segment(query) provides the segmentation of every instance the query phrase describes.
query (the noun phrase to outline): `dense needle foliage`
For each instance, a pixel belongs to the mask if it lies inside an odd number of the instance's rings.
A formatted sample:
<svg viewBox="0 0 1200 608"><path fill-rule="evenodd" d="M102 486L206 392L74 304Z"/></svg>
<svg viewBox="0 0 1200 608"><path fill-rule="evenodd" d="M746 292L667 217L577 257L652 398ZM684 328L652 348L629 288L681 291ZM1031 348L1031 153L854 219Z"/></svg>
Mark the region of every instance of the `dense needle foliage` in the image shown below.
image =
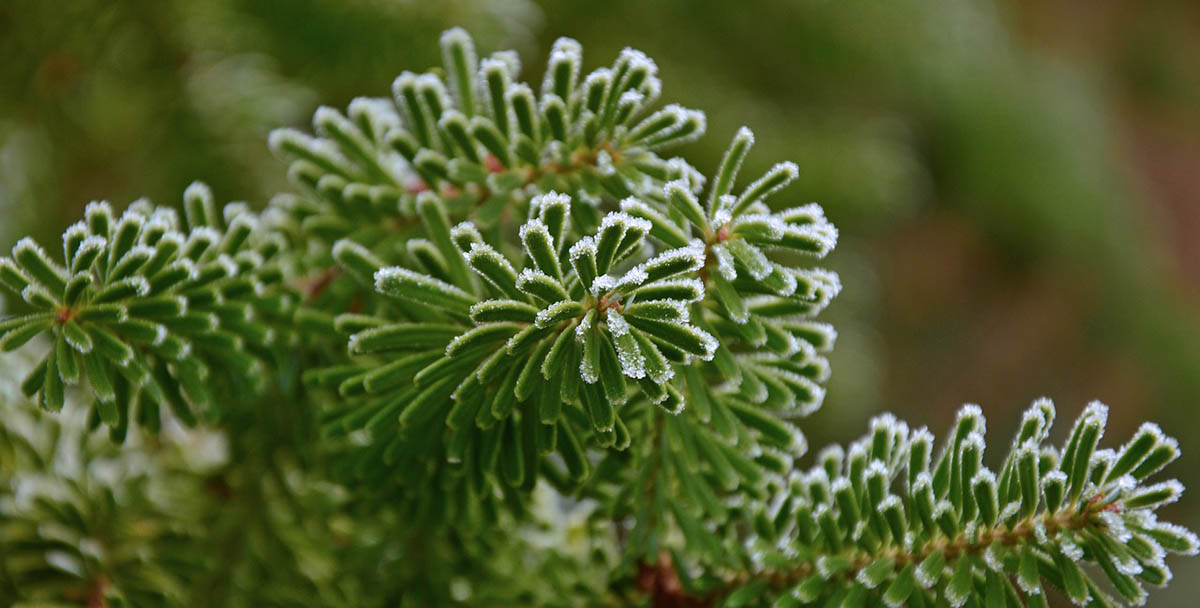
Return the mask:
<svg viewBox="0 0 1200 608"><path fill-rule="evenodd" d="M1150 479L1179 454L1175 441L1148 423L1120 448L1100 448L1108 410L1090 404L1060 447L1048 444L1056 410L1047 400L1032 405L1003 459L985 458L985 421L978 407L966 406L943 439L883 415L859 442L822 449L809 470L797 466L809 444L798 425L822 403L836 331L817 317L842 289L836 273L810 265L834 249L838 233L817 204L794 204L783 191L799 169L786 161L751 179L739 174L755 135L741 128L710 174L666 154L705 133L703 113L658 101L661 87L653 60L628 48L610 66L584 73L581 45L565 37L554 44L540 86L521 83L521 59L507 51L480 59L468 34L455 28L442 35L443 68L398 76L391 98L356 98L345 111L324 107L314 115L314 135L283 128L269 138L296 187L256 214L243 202L218 207L206 186L196 183L184 193L182 211L141 200L120 214L98 201L64 233L61 258L25 238L0 263L0 280L29 310L0 321L0 348L30 353L29 369L2 379L63 421L5 393L0 499L0 598L13 602L59 601L101 605L430 605L623 605L1040 606L1049 586L1079 605L1139 604L1170 578L1165 554L1197 552L1195 534L1156 518L1156 509L1181 495L1179 483ZM254 428L223 443L196 429Z"/></svg>

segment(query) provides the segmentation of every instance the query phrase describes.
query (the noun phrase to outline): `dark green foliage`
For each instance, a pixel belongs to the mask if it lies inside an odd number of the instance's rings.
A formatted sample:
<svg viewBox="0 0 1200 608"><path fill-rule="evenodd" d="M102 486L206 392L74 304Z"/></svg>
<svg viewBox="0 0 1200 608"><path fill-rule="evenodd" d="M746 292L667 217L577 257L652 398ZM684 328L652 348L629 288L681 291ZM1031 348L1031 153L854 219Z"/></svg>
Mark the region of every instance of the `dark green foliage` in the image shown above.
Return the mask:
<svg viewBox="0 0 1200 608"><path fill-rule="evenodd" d="M259 228L259 220L241 204L230 204L219 214L207 187L197 182L184 194L185 221L174 210L139 201L118 217L105 201L88 204L85 219L63 233L63 261L54 260L30 238L15 245L11 258L0 258L4 286L21 296L36 311L0 322L0 347L9 351L46 332L52 348L21 386L50 410L63 407L66 386L87 383L96 400L95 415L120 435L132 420L157 428L165 405L182 421L191 422L199 415L213 420L220 416L219 402L240 391L260 392L274 352L287 345L287 322L295 299L285 284L285 240Z"/></svg>
<svg viewBox="0 0 1200 608"><path fill-rule="evenodd" d="M611 66L583 75L580 45L566 38L555 42L540 90L519 81L520 61L509 51L479 59L467 33L457 28L442 35L443 69L396 78L391 99L355 99L345 112L323 107L314 115L315 136L285 128L270 137L300 192L276 197L260 219L235 203L218 212L207 189L193 185L184 196L185 216L138 201L118 219L106 204L90 205L85 221L67 230L61 263L25 239L0 264L0 279L36 311L0 323L0 345L10 351L44 334L50 350L20 387L47 408L72 410L69 386L86 382L97 401L92 416L124 438L130 419L144 423L119 454L171 436L170 419L236 427L227 465L205 478L150 450L156 468L96 489L89 468L63 494L24 505L14 476L0 491L9 520L0 531L0 598L88 600L97 593L107 603L190 605L622 605L653 598L709 605L1043 605L1046 583L1081 604L1137 603L1169 578L1165 552L1196 553L1196 536L1154 515L1183 491L1177 482L1144 483L1177 455L1176 443L1148 424L1120 451L1098 449L1105 423L1104 406L1089 406L1060 450L1044 445L1055 413L1048 401L1034 404L998 472L984 467L984 419L977 407L965 407L935 458L932 435L884 416L850 449L826 448L807 472L795 464L808 448L797 422L821 406L835 331L815 319L841 290L837 274L807 265L831 252L838 235L817 204L795 206L777 201L799 168L783 162L753 180L738 179L754 135L741 128L711 176L660 153L703 134L704 114L672 105L654 109L660 88L654 63L638 51L624 50ZM47 467L45 450L14 441L3 471ZM79 458L91 466L114 448L83 433ZM1080 561L1095 564L1119 599L1110 598ZM212 514L237 512L247 531ZM3 438L19 437L6 413ZM202 531L205 516L225 524Z"/></svg>
<svg viewBox="0 0 1200 608"><path fill-rule="evenodd" d="M709 584L738 586L765 580L751 606L776 597L775 605L824 605L860 592L870 605L904 606L925 605L1045 605L1043 585L1050 584L1080 605L1139 605L1146 600L1145 586L1162 587L1172 576L1163 559L1169 553L1196 554L1200 543L1192 532L1157 519L1157 508L1178 498L1182 488L1176 481L1150 483L1148 477L1179 455L1175 442L1150 423L1120 449L1094 449L1106 423L1107 407L1095 402L1084 411L1062 448L1044 445L1056 413L1052 404L1042 399L1027 412L1001 468L995 473L982 465L984 419L976 406L964 408L934 459L932 435L924 429L912 430L889 415L872 420L871 432L845 450L836 445L821 452L813 469L776 480L769 499L739 510L749 535L733 525L713 536L713 543L740 537L741 543L725 550L739 554L752 573L711 580ZM1080 561L1096 568L1079 568Z"/></svg>

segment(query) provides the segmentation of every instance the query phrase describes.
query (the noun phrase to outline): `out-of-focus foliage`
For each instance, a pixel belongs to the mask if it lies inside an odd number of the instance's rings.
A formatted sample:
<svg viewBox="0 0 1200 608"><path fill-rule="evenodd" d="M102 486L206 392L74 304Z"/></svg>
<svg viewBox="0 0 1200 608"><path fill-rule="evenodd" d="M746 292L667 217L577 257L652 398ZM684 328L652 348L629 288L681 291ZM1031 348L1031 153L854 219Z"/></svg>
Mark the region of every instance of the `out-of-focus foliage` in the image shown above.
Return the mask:
<svg viewBox="0 0 1200 608"><path fill-rule="evenodd" d="M589 520L593 507L581 503L564 509L558 496L543 487L533 494L531 517L518 524L507 518L491 530L475 530L472 535L426 534L379 502L357 500L289 448L300 430L283 405L254 413L272 419L272 426L254 428L247 417L227 425L242 432L187 429L171 423L157 433L132 426L121 445L88 423L89 403L72 392L62 412L47 412L20 394L20 380L36 363L29 350L0 355L0 605L27 608L50 606L307 606L554 605L577 594L591 598L605 597L604 582L613 565L615 542L612 531Z"/></svg>

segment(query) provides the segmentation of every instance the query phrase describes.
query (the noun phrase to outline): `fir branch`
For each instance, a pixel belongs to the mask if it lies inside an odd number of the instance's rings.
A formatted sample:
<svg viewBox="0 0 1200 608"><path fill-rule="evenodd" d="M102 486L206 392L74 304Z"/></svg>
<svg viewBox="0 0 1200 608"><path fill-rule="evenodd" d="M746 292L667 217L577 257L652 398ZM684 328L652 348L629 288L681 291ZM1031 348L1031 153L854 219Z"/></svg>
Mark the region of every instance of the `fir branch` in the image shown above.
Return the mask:
<svg viewBox="0 0 1200 608"><path fill-rule="evenodd" d="M87 382L96 400L95 413L119 437L133 420L157 429L161 419L160 406L166 404L181 421L192 422L199 416L215 417L217 404L212 392L228 378L241 390L260 388L273 349L286 344L277 333L283 331L294 299L285 285L284 240L258 227L258 219L241 203L231 203L219 214L207 186L196 182L184 194L185 221L174 210L138 200L118 218L107 202L93 202L87 208L85 220L70 227L63 235L64 260L56 261L30 239L22 239L13 249L11 258L0 258L0 281L35 311L0 321L0 349L13 350L39 335L49 334L52 348L21 385L27 395L37 394L43 407L59 410L64 402L66 386ZM275 319L274 327L262 322Z"/></svg>
<svg viewBox="0 0 1200 608"><path fill-rule="evenodd" d="M1196 554L1200 542L1192 532L1157 519L1155 511L1180 495L1177 482L1146 483L1149 477L1179 455L1175 442L1149 423L1118 451L1096 449L1105 424L1106 408L1095 402L1084 411L1061 449L1043 445L1054 418L1054 407L1043 399L1028 411L999 475L982 466L984 421L977 407L963 408L937 460L931 460L932 436L922 428L914 432L890 416L874 420L872 432L846 449L824 450L813 469L791 476L770 500L750 509L754 535L745 542L755 568L724 579L731 591L727 605L764 594L778 596L777 605L811 605L857 597L894 606L930 605L943 601L954 607L983 596L1010 605L1046 606L1043 584L1051 583L1079 605L1143 604L1147 595L1142 585L1162 586L1171 578L1163 557L1168 553ZM1094 564L1119 596L1113 600L1076 561Z"/></svg>
<svg viewBox="0 0 1200 608"><path fill-rule="evenodd" d="M588 198L636 195L676 170L655 151L683 143L703 133L703 114L673 105L640 119L661 88L654 63L640 52L626 49L611 67L597 70L579 80L582 60L578 42L564 38L555 43L542 93L537 100L530 87L516 82L511 59L476 61L471 38L458 28L441 37L448 84L436 73L403 73L393 84L393 99L357 98L344 113L329 107L320 108L314 117L315 138L291 128L272 132L271 149L290 163L289 175L315 198L288 196L277 199L277 206L301 225L306 234L353 239L368 246L384 236L378 223L391 230L405 227L415 215L416 195L429 191L443 199L458 220L470 216L481 226L490 226L507 203L522 199L522 190L588 192Z"/></svg>
<svg viewBox="0 0 1200 608"><path fill-rule="evenodd" d="M139 200L118 219L104 202L90 205L84 221L66 230L61 262L26 238L0 264L0 280L34 311L0 320L0 347L8 351L46 335L51 348L19 388L51 410L71 404L69 385L87 383L96 400L91 416L123 440L132 421L156 431L164 419L219 421L240 440L230 472L247 491L235 511L256 510L249 522L223 520L226 541L245 523L253 529L216 564L180 564L166 556L195 550L196 536L173 532L179 516L149 498L168 476L158 468L107 489L82 481L29 507L9 499L13 483L0 484L1 595L60 596L14 588L49 580L88 602L185 603L189 581L229 580L229 590L201 582L212 595L234 594L235 579L271 578L282 554L297 569L250 593L268 603L296 603L296 587L350 605L399 601L374 589L399 578L406 601L542 604L579 592L586 602L634 601L625 591L680 605L1014 605L1044 605L1046 583L1083 605L1115 603L1076 562L1094 563L1124 603L1144 602L1144 586L1167 583L1166 552L1195 554L1195 534L1157 519L1156 510L1182 493L1179 483L1145 481L1178 455L1176 443L1148 424L1119 451L1097 449L1106 420L1103 405L1089 406L1061 448L1045 446L1055 410L1044 400L1030 409L1000 469L984 467L984 420L977 407L964 408L935 460L932 435L884 416L850 448L827 448L808 472L793 468L808 446L797 422L821 406L836 332L817 318L842 289L837 274L809 265L831 253L839 235L819 206L777 202L800 168L784 161L746 184L738 178L755 136L741 128L710 177L663 152L704 134L704 114L673 104L654 108L661 90L655 63L639 51L624 49L612 64L584 74L578 41L555 41L540 88L519 81L521 62L508 50L479 59L470 36L456 28L442 35L443 70L399 75L389 99L357 98L343 111L323 106L314 114L314 135L283 128L269 138L301 192L277 196L260 217L235 202L218 211L207 188L194 184L184 195L185 217ZM43 452L8 414L0 419L0 470L52 471ZM582 551L563 534L539 545L529 539L561 526L539 511L573 500L587 507L571 517L589 545ZM304 388L281 396L260 381L273 372L285 387L298 371ZM145 546L116 556L90 550L90 539L108 534L105 546ZM254 416L224 404L257 398ZM534 587L511 579L532 562ZM102 452L81 439L84 463ZM475 576L465 595L453 572ZM132 496L115 510L117 490Z"/></svg>

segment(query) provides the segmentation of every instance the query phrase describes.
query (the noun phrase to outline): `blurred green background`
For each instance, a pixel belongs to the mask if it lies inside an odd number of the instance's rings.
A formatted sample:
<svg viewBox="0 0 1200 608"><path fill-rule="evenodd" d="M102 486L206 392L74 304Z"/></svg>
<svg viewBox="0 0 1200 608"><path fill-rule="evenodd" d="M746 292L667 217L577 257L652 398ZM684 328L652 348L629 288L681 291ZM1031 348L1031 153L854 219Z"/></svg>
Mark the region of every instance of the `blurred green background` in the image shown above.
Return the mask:
<svg viewBox="0 0 1200 608"><path fill-rule="evenodd" d="M210 182L220 200L264 201L289 185L264 143L271 127L305 124L318 103L343 106L356 95L386 95L396 73L438 63L437 36L452 24L469 28L483 51L512 47L522 52L527 78L539 82L543 56L557 35L580 39L589 67L608 63L624 45L639 48L658 60L667 98L708 112L709 135L683 152L700 169L711 170L738 125L747 124L759 134L748 175L786 158L800 163L801 179L787 191L793 202L820 201L842 233L832 261L846 287L829 316L840 332L829 399L807 428L813 445L844 440L861 433L870 414L890 409L916 425L944 428L957 405L977 401L991 417L992 440L1005 444L1023 407L1042 394L1056 399L1062 420L1071 419L1093 398L1112 405L1112 434L1123 439L1145 418L1158 421L1184 445L1184 460L1172 470L1194 489L1200 487L1200 430L1194 396L1200 392L1200 4L1192 0L1043 0L666 1L398 0L6 0L0 4L0 251L27 233L51 244L90 199L175 201L193 178ZM1170 591L1153 597L1154 606L1192 606L1200 586L1200 564L1182 561ZM1193 493L1170 516L1200 526L1200 500Z"/></svg>

